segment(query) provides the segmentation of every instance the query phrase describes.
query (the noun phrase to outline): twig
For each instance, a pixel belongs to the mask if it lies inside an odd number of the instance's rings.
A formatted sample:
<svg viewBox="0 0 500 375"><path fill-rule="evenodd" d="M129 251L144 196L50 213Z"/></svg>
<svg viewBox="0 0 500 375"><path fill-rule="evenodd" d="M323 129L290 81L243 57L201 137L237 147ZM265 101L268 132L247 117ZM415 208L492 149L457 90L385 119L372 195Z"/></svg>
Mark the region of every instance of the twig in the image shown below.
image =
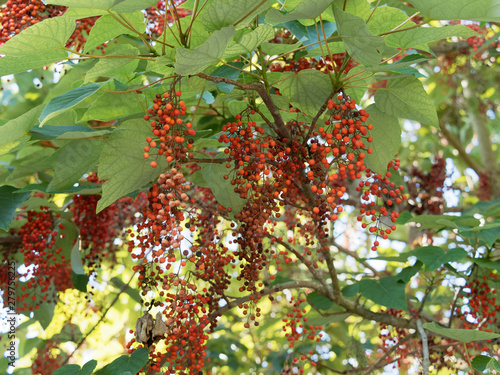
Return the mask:
<svg viewBox="0 0 500 375"><path fill-rule="evenodd" d="M422 325L421 319L417 319L417 326L420 336L421 336L422 344L423 360L422 365L423 371L423 375L429 375L430 360L429 355L428 341L426 333Z"/></svg>

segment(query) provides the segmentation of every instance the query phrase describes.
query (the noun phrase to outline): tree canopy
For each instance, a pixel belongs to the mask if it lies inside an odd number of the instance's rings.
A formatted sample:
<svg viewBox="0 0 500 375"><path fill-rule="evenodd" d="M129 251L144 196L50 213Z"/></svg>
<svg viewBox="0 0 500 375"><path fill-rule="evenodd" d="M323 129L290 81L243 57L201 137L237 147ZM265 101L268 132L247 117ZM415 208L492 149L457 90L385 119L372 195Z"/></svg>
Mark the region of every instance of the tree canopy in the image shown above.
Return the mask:
<svg viewBox="0 0 500 375"><path fill-rule="evenodd" d="M449 374L500 373L500 305L496 299L500 266L500 176L498 143L500 19L496 0L87 0L7 0L1 5L0 58L0 242L3 313L0 367L14 374L68 375L147 374Z"/></svg>

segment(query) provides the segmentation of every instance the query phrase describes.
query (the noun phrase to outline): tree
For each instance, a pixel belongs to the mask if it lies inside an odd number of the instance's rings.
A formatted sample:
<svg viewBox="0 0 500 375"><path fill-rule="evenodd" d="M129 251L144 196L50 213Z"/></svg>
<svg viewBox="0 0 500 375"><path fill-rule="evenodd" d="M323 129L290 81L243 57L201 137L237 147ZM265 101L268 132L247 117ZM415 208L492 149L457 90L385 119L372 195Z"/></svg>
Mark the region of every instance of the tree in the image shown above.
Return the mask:
<svg viewBox="0 0 500 375"><path fill-rule="evenodd" d="M10 324L1 340L7 351L1 365L18 374L121 374L315 373L326 374L376 374L398 367L401 373L445 374L499 371L500 308L495 296L499 286L500 173L497 146L499 20L493 0L411 1L325 0L190 0L185 2L141 0L41 1L8 0L2 7L0 72L3 86L0 131L1 176L0 241L4 312L22 314L22 324ZM91 360L83 363L83 349L91 349ZM14 337L20 342L12 355Z"/></svg>

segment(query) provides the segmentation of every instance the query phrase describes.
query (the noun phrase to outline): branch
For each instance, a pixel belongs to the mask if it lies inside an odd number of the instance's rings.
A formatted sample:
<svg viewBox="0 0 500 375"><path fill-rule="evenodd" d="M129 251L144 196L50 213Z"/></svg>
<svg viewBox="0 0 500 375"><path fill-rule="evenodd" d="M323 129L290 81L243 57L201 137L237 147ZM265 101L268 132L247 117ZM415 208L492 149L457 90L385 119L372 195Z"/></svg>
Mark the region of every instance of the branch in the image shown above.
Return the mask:
<svg viewBox="0 0 500 375"><path fill-rule="evenodd" d="M422 343L423 361L422 365L423 371L423 375L429 375L429 369L430 365L429 352L427 337L427 336L423 327L420 319L418 319L417 322L417 326L419 333L421 337Z"/></svg>
<svg viewBox="0 0 500 375"><path fill-rule="evenodd" d="M292 281L279 284L270 287L265 289L261 290L259 294L263 296L282 291L283 290L288 289L307 288L312 289L323 295L327 296L328 293L324 286L314 281L303 280L301 281ZM208 320L212 320L219 316L220 316L234 307L249 301L255 297L254 293L246 296L238 298L228 303L224 306L212 313Z"/></svg>
<svg viewBox="0 0 500 375"><path fill-rule="evenodd" d="M244 90L257 91L266 106L270 112L273 118L278 129L278 135L283 138L286 138L289 143L291 141L291 137L280 114L279 110L274 103L270 95L262 83L256 83L248 84L244 83L234 80L223 77L216 77L207 75L202 73L195 74L201 78L217 83L225 82L223 83L231 84Z"/></svg>
<svg viewBox="0 0 500 375"><path fill-rule="evenodd" d="M1 245L5 245L18 244L22 242L22 241L20 236L13 235L11 236L1 236L0 239L0 247Z"/></svg>

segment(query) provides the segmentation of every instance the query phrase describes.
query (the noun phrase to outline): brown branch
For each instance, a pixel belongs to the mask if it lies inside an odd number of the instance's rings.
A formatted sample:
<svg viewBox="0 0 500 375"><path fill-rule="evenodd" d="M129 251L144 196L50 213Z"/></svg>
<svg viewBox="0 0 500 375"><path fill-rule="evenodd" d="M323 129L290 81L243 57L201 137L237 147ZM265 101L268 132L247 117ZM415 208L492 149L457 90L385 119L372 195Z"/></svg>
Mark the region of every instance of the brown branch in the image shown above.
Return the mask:
<svg viewBox="0 0 500 375"><path fill-rule="evenodd" d="M4 236L0 237L0 246L3 245L8 245L19 244L22 242L21 237L16 235L11 235L13 236Z"/></svg>
<svg viewBox="0 0 500 375"><path fill-rule="evenodd" d="M312 289L323 295L327 296L328 293L324 286L316 282L307 280L300 280L298 281L291 281L271 286L265 289L261 290L259 294L262 296L268 295L288 289L307 288ZM224 306L212 313L208 320L212 320L230 310L234 307L249 301L255 297L254 293L246 296L238 298L234 300L229 302Z"/></svg>

